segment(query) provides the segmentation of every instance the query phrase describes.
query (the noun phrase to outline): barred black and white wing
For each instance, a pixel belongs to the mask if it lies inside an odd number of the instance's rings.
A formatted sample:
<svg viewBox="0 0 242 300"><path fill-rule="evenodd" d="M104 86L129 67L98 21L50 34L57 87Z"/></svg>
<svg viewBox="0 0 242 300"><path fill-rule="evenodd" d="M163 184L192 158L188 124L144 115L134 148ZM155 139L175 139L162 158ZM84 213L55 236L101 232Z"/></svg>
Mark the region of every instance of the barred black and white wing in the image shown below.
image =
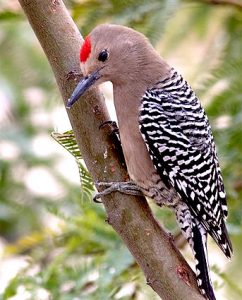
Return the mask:
<svg viewBox="0 0 242 300"><path fill-rule="evenodd" d="M216 300L209 273L209 267L207 255L207 232L211 235L227 257L231 257L232 247L224 222L227 216L227 203L221 174L210 126L206 115L195 94L179 74L173 70L173 74L168 78L147 91L141 100L139 120L140 130L156 170L168 187L172 185L180 196L181 202L176 205L175 210L178 222L194 253L196 264L197 281L201 292L210 300Z"/></svg>
<svg viewBox="0 0 242 300"><path fill-rule="evenodd" d="M211 235L227 257L231 257L232 246L227 233L224 221L227 215L227 208L225 192L210 126L206 115L200 104L199 100L183 78L174 71L171 77L157 84L154 88L147 90L141 101L139 120L140 128L141 133L149 151L151 158L158 173L167 184L171 184L176 190L183 201L187 204L195 219L202 223L207 232Z"/></svg>

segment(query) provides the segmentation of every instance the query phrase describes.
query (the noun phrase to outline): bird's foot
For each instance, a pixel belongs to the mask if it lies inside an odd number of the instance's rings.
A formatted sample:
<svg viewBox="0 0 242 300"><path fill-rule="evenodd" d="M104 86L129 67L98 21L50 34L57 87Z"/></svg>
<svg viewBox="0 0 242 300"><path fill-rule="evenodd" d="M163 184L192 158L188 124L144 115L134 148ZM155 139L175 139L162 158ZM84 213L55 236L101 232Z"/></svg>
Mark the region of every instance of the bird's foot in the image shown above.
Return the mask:
<svg viewBox="0 0 242 300"><path fill-rule="evenodd" d="M104 188L104 190L96 194L93 199L95 203L101 203L100 199L102 195L103 196L104 196L113 192L118 192L131 195L139 196L143 196L143 194L141 190L134 182L130 181L126 182L96 182L95 185L99 188Z"/></svg>
<svg viewBox="0 0 242 300"><path fill-rule="evenodd" d="M99 129L101 129L108 125L111 129L111 134L115 134L119 135L119 129L116 122L114 121L108 120L110 121L106 121L102 123L99 127Z"/></svg>

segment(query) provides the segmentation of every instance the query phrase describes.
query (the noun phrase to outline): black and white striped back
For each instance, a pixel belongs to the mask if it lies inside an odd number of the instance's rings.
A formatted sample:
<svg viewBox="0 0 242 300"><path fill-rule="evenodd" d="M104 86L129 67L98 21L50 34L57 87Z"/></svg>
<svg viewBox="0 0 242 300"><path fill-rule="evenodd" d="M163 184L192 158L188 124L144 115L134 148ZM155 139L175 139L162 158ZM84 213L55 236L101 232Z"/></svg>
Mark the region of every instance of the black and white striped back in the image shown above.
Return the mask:
<svg viewBox="0 0 242 300"><path fill-rule="evenodd" d="M232 247L224 222L227 216L227 205L223 182L210 125L207 117L196 95L184 79L173 68L170 77L158 83L152 88L146 91L141 101L139 119L140 131L145 142L151 158L158 173L165 183L169 186L172 185L180 196L182 202L186 204L191 213L195 228L200 224L205 231L211 235L227 257L231 257Z"/></svg>

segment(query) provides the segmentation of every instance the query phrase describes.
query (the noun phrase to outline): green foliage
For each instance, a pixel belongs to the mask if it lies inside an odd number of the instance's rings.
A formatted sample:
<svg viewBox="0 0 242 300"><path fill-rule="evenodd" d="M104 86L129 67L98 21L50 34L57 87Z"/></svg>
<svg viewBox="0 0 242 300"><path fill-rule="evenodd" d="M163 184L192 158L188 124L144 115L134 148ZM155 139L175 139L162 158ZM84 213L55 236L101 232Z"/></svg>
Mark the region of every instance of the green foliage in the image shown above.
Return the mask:
<svg viewBox="0 0 242 300"><path fill-rule="evenodd" d="M129 26L142 32L149 37L152 43L157 43L162 35L166 22L173 12L177 10L178 6L178 1L174 0L166 0L162 1L152 0L148 2L144 0L124 0L126 1L108 0L103 1L95 0L91 1L85 0L87 1L69 1L72 5L73 17L76 22L82 29L82 33L84 36L88 34L92 28L99 23L112 22L118 24Z"/></svg>
<svg viewBox="0 0 242 300"><path fill-rule="evenodd" d="M54 132L52 133L52 137L59 143L69 152L73 155L77 163L80 177L82 190L82 199L84 199L91 198L94 190L92 179L89 173L85 167L83 163L84 163L78 146L73 132L74 131L70 130L62 134L60 133Z"/></svg>
<svg viewBox="0 0 242 300"><path fill-rule="evenodd" d="M116 294L127 281L131 280L135 284L135 277L129 277L128 268L133 273L132 269L138 269L134 264L133 259L117 236L109 226L104 226L105 215L103 209L99 206L92 204L80 205L72 216L67 216L50 208L50 211L63 221L62 233L57 235L53 234L45 237L41 244L32 249L31 260L27 268L23 269L11 282L3 294L3 300L16 294L17 287L23 284L27 290L31 295L31 299L35 299L36 294L40 288L49 292L54 299L83 299L109 299L112 295ZM32 269L38 266L37 270Z"/></svg>
<svg viewBox="0 0 242 300"><path fill-rule="evenodd" d="M5 10L5 11L0 12L0 21L4 21L5 20L9 21L11 19L18 19L22 17L20 14L14 13L15 12Z"/></svg>
<svg viewBox="0 0 242 300"><path fill-rule="evenodd" d="M242 91L241 79L240 79L242 67L242 45L241 40L242 26L242 22L237 20L241 19L241 11L235 11L229 14L224 25L226 45L219 65L211 71L212 78L204 83L204 87L200 94L205 93L210 89L215 89L218 84L222 84L222 91L216 93L207 107L207 111L214 126L214 133L216 141L219 146L219 153L222 158L223 173L229 198L230 212L230 222L241 231L242 221L241 217L242 213L241 201L242 195L242 183L241 179L242 175L242 144L237 141L242 141L242 134L241 130L242 122L242 103L241 99Z"/></svg>
<svg viewBox="0 0 242 300"><path fill-rule="evenodd" d="M55 113L57 94L53 76L44 56L20 9L7 1L0 1L0 20L1 24L0 45L1 58L0 65L1 101L3 116L0 112L0 153L3 157L0 162L0 231L4 246L3 262L15 256L26 262L26 266L16 271L16 275L0 293L0 299L9 299L17 294L24 300L21 291L27 293L29 299L43 299L43 292L46 299L83 299L87 300L104 299L157 299L151 289L145 285L143 276L122 242L105 221L105 213L103 207L92 202L93 186L92 181L85 167L71 131L60 134L55 132L51 135L75 157L82 182L82 189L59 171L58 165L68 154L58 153L60 147L49 137L55 125L51 115ZM215 6L197 1L146 1L88 0L80 1L68 0L69 8L83 35L87 34L95 25L104 22L112 22L130 26L146 34L168 60L183 73L187 74L189 81L197 91L202 101L208 100L206 107L213 129L226 186L230 211L229 220L229 229L235 249L235 256L231 265L218 267L211 256L210 262L217 279L216 290L226 292L226 299L241 299L240 274L242 227L241 221L242 171L241 127L242 123L241 79L242 75L242 32L241 11L229 7ZM39 191L33 190L33 182L29 185L27 181L32 171L42 169L53 177L60 191L55 195L43 193L44 185L40 183ZM173 214L170 210L158 208L151 204L156 215L172 233L176 227ZM37 138L42 136L46 138L36 151L34 145ZM51 144L56 151L44 152Z"/></svg>

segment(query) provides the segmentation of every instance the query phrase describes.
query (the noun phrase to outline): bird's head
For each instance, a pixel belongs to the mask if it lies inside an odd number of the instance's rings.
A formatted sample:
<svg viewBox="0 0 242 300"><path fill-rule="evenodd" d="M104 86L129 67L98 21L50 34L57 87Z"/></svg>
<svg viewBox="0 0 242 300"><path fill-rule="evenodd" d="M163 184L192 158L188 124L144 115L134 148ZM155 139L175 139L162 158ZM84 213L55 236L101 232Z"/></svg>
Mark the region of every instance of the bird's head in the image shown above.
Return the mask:
<svg viewBox="0 0 242 300"><path fill-rule="evenodd" d="M75 103L84 92L92 86L99 84L106 81L110 81L115 85L124 85L128 82L136 82L145 67L149 64L149 60L153 53L156 58L157 54L145 36L134 30L124 26L107 24L103 24L96 27L85 39L80 50L80 65L84 78L79 82L68 101L67 106L69 108Z"/></svg>

